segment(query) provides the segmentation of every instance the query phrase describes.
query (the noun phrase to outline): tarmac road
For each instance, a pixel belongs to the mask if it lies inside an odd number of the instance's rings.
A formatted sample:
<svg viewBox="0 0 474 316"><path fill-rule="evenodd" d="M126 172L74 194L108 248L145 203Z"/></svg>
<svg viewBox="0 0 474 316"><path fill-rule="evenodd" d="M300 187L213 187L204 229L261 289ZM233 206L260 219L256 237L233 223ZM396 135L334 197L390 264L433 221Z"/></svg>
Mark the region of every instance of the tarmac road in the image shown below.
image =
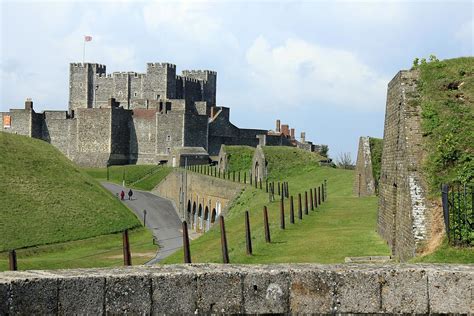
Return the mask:
<svg viewBox="0 0 474 316"><path fill-rule="evenodd" d="M146 210L146 227L150 229L152 233L159 245L159 250L155 258L146 264L155 264L173 253L177 250L182 247L182 223L174 208L173 204L168 200L160 197L149 192L141 191L132 189L133 193L132 200L128 200L128 189L124 189L125 195L125 200L123 201L130 209L134 211L143 223L144 210ZM102 185L114 194L120 193L123 187L112 183L103 182Z"/></svg>

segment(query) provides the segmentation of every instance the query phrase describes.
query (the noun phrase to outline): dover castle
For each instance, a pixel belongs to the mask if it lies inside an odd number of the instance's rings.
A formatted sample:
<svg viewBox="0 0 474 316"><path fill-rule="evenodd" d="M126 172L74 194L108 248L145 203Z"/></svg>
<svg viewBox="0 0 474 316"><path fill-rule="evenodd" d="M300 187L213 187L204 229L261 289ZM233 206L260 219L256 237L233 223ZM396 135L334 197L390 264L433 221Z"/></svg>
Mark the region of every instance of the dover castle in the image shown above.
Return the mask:
<svg viewBox="0 0 474 316"><path fill-rule="evenodd" d="M147 63L146 73L122 72L106 73L106 66L93 63L71 63L69 73L69 104L68 111L47 111L35 113L32 100L26 100L24 109L12 109L8 112L0 112L4 132L16 133L44 140L52 144L73 161L82 166L103 166L115 164L152 164L167 163L173 166L184 165L185 161L189 164L209 163L209 158L218 154L222 144L229 145L272 145L295 146L312 151L319 149L310 142L305 141L303 132L301 142L295 139L294 130L278 121L275 131L238 128L229 121L230 109L216 104L217 73L209 70L184 70L181 75L176 75L176 66L169 63Z"/></svg>

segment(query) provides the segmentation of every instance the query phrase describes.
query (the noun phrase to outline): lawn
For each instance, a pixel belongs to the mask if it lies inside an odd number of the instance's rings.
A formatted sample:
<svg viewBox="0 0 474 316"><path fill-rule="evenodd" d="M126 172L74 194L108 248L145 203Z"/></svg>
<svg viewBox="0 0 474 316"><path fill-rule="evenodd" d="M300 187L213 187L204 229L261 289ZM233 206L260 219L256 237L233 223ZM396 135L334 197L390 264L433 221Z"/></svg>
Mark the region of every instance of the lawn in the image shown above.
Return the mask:
<svg viewBox="0 0 474 316"><path fill-rule="evenodd" d="M83 268L102 267L111 267L123 265L122 242L122 234L118 233L89 238L81 240L21 249L17 251L18 270L45 269ZM152 243L152 234L146 229L140 227L129 232L130 247L132 255L132 265L143 264L151 259L155 256L158 247ZM0 255L0 271L4 271L8 269L8 252L2 252Z"/></svg>

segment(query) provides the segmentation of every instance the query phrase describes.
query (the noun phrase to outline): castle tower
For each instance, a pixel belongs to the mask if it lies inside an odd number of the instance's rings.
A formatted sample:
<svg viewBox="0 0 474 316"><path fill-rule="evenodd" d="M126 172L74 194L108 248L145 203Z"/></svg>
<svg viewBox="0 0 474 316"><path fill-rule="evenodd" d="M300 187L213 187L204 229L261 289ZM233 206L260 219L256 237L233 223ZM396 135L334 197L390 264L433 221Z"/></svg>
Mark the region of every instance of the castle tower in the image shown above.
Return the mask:
<svg viewBox="0 0 474 316"><path fill-rule="evenodd" d="M144 93L143 98L148 100L169 99L176 99L176 67L174 64L166 63L147 63L147 71L143 89Z"/></svg>
<svg viewBox="0 0 474 316"><path fill-rule="evenodd" d="M70 63L69 82L69 112L79 108L93 108L94 88L95 90L94 83L96 74L106 74L106 66L104 65L93 63Z"/></svg>
<svg viewBox="0 0 474 316"><path fill-rule="evenodd" d="M201 81L202 101L206 101L208 103L208 107L216 107L216 94L217 76L217 72L208 70L185 70L181 72L184 77L196 79Z"/></svg>

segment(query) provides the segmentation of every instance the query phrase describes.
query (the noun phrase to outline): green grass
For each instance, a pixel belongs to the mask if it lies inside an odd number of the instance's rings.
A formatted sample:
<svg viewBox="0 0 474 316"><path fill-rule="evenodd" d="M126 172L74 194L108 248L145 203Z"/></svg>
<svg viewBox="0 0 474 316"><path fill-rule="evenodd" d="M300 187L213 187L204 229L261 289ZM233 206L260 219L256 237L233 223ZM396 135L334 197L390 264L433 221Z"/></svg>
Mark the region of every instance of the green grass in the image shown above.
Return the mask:
<svg viewBox="0 0 474 316"><path fill-rule="evenodd" d="M425 138L425 149L428 154L425 165L425 169L429 182L431 193L438 194L441 183L459 182L467 183L473 180L474 176L474 88L474 57L466 57L439 61L425 62L418 66L420 73L419 91L421 95L420 99L422 110L422 127Z"/></svg>
<svg viewBox="0 0 474 316"><path fill-rule="evenodd" d="M343 262L346 256L390 255L389 249L376 232L377 201L375 197L356 198L352 196L351 185L354 171L318 166L319 156L296 149L280 147L284 153L273 147L265 147L266 158L270 161L271 179L275 181L288 181L290 194L295 196L295 212L297 212L297 193L303 193L302 200L304 204L304 191L320 185L324 179L328 179L328 201L315 211L309 211L309 215L304 215L303 221L296 220L295 224L289 224L289 200L285 200L286 222L286 230L279 229L279 201L268 203L268 196L264 191L249 187L234 201L229 213L225 217L229 254L232 263L265 263L308 262L331 263ZM191 253L193 262L221 262L220 231L216 224L208 233L191 242ZM254 256L245 255L244 212L250 210ZM266 244L264 238L262 210L264 205L268 206L272 244ZM178 251L163 262L166 263L182 263L182 251Z"/></svg>
<svg viewBox="0 0 474 316"><path fill-rule="evenodd" d="M82 239L121 231L139 226L140 222L132 212L91 177L82 171L56 149L46 142L27 137L0 132L0 148L5 149L0 151L0 214L2 222L0 234L0 251Z"/></svg>
<svg viewBox="0 0 474 316"><path fill-rule="evenodd" d="M474 248L462 247L454 247L449 245L447 239L443 241L441 246L436 249L433 253L423 256L416 257L410 261L416 263L453 263L474 264Z"/></svg>
<svg viewBox="0 0 474 316"><path fill-rule="evenodd" d="M125 165L123 166L113 166L109 167L109 182L120 184L122 184L124 177L126 185L132 188L149 191L153 189L157 185L171 172L172 168L163 166L149 165ZM107 168L82 168L85 172L94 178L100 181L107 181Z"/></svg>
<svg viewBox="0 0 474 316"><path fill-rule="evenodd" d="M225 150L227 153L228 165L227 171L234 172L244 171L246 172L250 170L252 164L252 160L255 150L255 148L248 146L225 146Z"/></svg>
<svg viewBox="0 0 474 316"><path fill-rule="evenodd" d="M17 251L18 270L41 269L87 268L98 267L110 267L123 265L122 242L122 235L120 233L106 235L75 241L35 247L23 249ZM157 246L153 245L151 233L147 229L141 228L137 228L129 232L130 247L132 255L132 265L143 264L153 258L156 254ZM8 270L8 253L4 252L0 254L0 271Z"/></svg>
<svg viewBox="0 0 474 316"><path fill-rule="evenodd" d="M377 183L378 183L380 178L382 157L383 145L383 139L376 138L370 137L369 140L371 154L372 170L373 176L376 182Z"/></svg>

